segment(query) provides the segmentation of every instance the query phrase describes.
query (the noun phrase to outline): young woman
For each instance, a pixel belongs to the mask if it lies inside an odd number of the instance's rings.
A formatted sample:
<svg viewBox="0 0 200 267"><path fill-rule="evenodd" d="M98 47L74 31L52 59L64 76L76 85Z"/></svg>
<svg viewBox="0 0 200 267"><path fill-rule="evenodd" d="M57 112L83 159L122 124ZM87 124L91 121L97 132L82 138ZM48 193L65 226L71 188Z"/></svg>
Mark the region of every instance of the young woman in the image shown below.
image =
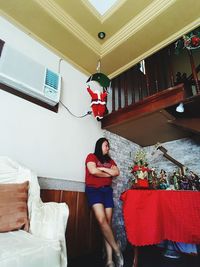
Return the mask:
<svg viewBox="0 0 200 267"><path fill-rule="evenodd" d="M119 246L116 241L111 227L113 207L114 207L113 196L113 190L111 186L112 182L112 178L119 175L119 170L115 162L110 158L109 153L109 141L105 138L100 138L96 143L95 148L95 152L88 155L86 159L86 173L85 180L86 186L85 190L87 197L89 205L93 210L96 218L98 222L105 241L105 247L107 256L107 260L106 267L113 267L116 265L116 267L122 267L124 262L122 254ZM114 252L115 264L114 263L112 258L112 252Z"/></svg>

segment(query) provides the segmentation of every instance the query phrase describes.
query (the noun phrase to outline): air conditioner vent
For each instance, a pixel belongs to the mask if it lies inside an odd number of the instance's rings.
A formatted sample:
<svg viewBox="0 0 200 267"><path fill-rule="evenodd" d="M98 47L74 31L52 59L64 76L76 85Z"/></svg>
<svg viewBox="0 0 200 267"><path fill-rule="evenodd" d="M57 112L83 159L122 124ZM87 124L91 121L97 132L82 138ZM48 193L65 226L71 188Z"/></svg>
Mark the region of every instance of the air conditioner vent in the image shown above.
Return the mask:
<svg viewBox="0 0 200 267"><path fill-rule="evenodd" d="M56 90L58 90L59 82L59 77L57 73L55 73L52 71L48 69L47 68L46 73L45 85L50 87Z"/></svg>

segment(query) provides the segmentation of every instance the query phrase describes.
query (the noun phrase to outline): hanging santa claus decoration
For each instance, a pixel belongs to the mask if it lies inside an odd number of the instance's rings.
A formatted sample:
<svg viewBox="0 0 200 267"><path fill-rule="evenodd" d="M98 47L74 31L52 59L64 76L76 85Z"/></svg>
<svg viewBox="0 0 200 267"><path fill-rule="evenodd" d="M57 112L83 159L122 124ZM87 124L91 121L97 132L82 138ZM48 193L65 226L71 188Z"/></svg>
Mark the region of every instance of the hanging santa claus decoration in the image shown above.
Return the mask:
<svg viewBox="0 0 200 267"><path fill-rule="evenodd" d="M110 80L105 74L101 73L94 73L96 74L92 74L87 81L88 85L87 90L91 97L91 106L94 117L99 121L103 119L103 118L108 112L106 104L107 104L107 98L108 92L107 94L107 89L110 85ZM93 85L94 89L90 87L91 81L93 81L96 83L98 83L98 86L95 86L94 82Z"/></svg>
<svg viewBox="0 0 200 267"><path fill-rule="evenodd" d="M107 100L107 91L101 92L98 90L92 91L89 86L87 89L91 97L91 106L94 117L99 121L102 119L107 112L107 106L106 108Z"/></svg>

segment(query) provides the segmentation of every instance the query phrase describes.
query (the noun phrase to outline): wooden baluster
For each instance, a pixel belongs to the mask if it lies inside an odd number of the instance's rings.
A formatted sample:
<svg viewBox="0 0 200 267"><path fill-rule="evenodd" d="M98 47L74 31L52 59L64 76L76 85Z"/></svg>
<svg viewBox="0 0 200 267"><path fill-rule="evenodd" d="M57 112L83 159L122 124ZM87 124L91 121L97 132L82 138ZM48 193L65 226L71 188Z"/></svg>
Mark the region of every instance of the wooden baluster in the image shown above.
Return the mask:
<svg viewBox="0 0 200 267"><path fill-rule="evenodd" d="M134 103L138 102L137 101L138 95L138 87L137 78L137 74L135 71L134 76Z"/></svg>
<svg viewBox="0 0 200 267"><path fill-rule="evenodd" d="M173 87L174 87L175 84L174 81L173 67L172 64L172 47L170 46L167 51L168 55L168 66L170 81L170 86Z"/></svg>
<svg viewBox="0 0 200 267"><path fill-rule="evenodd" d="M138 89L137 74L135 70L134 75L134 102L135 104L138 100Z"/></svg>
<svg viewBox="0 0 200 267"><path fill-rule="evenodd" d="M135 79L134 70L132 67L131 74L131 86L132 90L131 88L132 96L131 94L132 98L132 104L136 103L135 102Z"/></svg>
<svg viewBox="0 0 200 267"><path fill-rule="evenodd" d="M155 79L155 85L156 93L158 93L159 89L158 81L159 77L158 70L158 58L156 55L154 58L154 63L155 61L154 65Z"/></svg>
<svg viewBox="0 0 200 267"><path fill-rule="evenodd" d="M119 75L117 79L118 83L118 109L121 109L122 105L121 104L121 74L120 77Z"/></svg>
<svg viewBox="0 0 200 267"><path fill-rule="evenodd" d="M124 82L124 93L125 103L125 107L129 106L128 105L128 90L127 83L128 85L127 76L127 72L125 72L124 75L122 75Z"/></svg>
<svg viewBox="0 0 200 267"><path fill-rule="evenodd" d="M147 95L148 97L150 94L150 90L149 75L148 70L146 62L146 59L145 62L145 77L146 81Z"/></svg>
<svg viewBox="0 0 200 267"><path fill-rule="evenodd" d="M139 84L138 82L139 86L139 100L142 100L143 99L142 88L142 75L139 71L138 75L139 73L138 78Z"/></svg>
<svg viewBox="0 0 200 267"><path fill-rule="evenodd" d="M131 81L130 70L128 70L126 74L127 85L128 99L128 105L132 104L132 95L131 86L132 88Z"/></svg>
<svg viewBox="0 0 200 267"><path fill-rule="evenodd" d="M132 73L132 104L135 104L135 76L133 70Z"/></svg>
<svg viewBox="0 0 200 267"><path fill-rule="evenodd" d="M154 94L154 67L153 69L154 63L152 55L151 57L148 57L145 61L146 70L148 82L148 88L149 96L153 94Z"/></svg>
<svg viewBox="0 0 200 267"><path fill-rule="evenodd" d="M191 67L193 76L195 82L196 90L197 94L200 94L200 88L199 84L198 77L195 66L194 59L192 53L192 51L188 49L187 49L190 60Z"/></svg>

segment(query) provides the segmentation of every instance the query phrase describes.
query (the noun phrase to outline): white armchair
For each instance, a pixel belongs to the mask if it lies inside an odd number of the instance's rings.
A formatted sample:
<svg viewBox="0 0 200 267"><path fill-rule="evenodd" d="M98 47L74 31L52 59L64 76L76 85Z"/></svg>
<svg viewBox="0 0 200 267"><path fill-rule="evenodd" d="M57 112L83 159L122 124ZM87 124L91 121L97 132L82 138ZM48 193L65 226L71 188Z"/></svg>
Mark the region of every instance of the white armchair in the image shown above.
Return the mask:
<svg viewBox="0 0 200 267"><path fill-rule="evenodd" d="M14 231L0 232L0 266L4 267L67 267L67 256L65 238L65 234L69 212L68 206L64 203L57 203L51 202L47 203L43 203L40 198L40 189L37 177L33 172L10 159L6 157L0 157L0 185L11 184L21 184L29 180L28 197L28 217L30 226L28 232L20 229L14 229ZM1 211L3 208L0 202L0 221L2 216Z"/></svg>

